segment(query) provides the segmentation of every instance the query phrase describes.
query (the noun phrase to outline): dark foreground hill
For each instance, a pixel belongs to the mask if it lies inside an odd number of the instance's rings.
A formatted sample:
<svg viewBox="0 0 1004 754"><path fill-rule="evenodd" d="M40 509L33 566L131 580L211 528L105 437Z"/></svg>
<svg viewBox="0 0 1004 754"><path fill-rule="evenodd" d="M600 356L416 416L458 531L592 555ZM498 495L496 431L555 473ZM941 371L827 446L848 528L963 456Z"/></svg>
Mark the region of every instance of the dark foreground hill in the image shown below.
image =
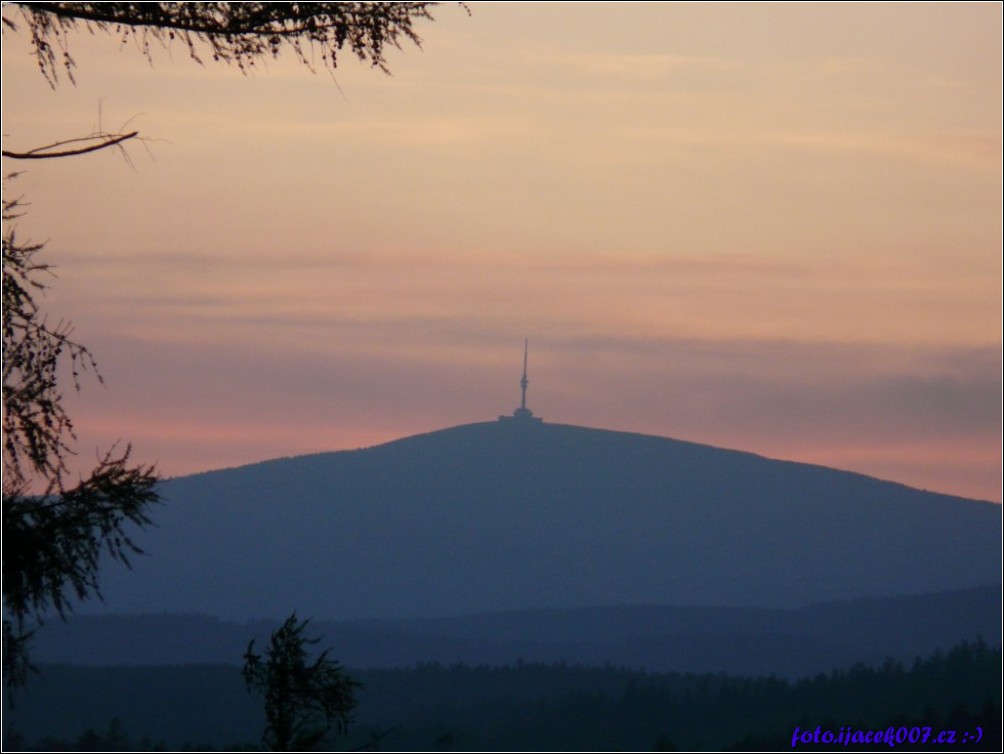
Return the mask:
<svg viewBox="0 0 1004 754"><path fill-rule="evenodd" d="M568 426L511 422L460 426L367 449L291 458L171 480L162 485L166 503L155 512L156 525L136 537L149 556L137 559L133 573L109 563L101 572L105 602L83 605L84 611L201 613L237 620L281 617L296 609L301 615L345 619L435 617L504 610L638 604L795 607L821 601L970 588L999 581L1001 558L1001 506L927 492L850 473L662 438Z"/></svg>

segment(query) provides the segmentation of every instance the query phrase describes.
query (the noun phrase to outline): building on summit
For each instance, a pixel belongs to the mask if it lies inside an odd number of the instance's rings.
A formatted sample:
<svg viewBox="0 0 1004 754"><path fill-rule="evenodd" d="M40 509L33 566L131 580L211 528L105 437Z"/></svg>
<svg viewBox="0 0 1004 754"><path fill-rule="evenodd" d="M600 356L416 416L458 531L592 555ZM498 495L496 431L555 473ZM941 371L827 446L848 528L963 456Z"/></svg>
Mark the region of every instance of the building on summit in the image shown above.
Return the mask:
<svg viewBox="0 0 1004 754"><path fill-rule="evenodd" d="M520 407L514 410L511 416L507 415L499 415L499 422L517 424L521 425L525 424L529 425L543 422L543 419L539 417L534 417L533 413L526 405L526 394L528 385L527 368L528 346L528 339L526 339L524 345L524 350L523 373L520 381L521 389L521 403Z"/></svg>

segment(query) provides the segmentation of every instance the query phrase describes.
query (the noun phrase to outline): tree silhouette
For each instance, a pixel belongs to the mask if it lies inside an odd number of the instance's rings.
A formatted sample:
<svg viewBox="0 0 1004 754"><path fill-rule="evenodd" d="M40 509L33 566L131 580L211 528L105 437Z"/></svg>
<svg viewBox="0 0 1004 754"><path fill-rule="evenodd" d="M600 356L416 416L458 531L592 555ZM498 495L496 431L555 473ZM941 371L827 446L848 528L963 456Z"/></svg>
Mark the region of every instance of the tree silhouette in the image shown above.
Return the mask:
<svg viewBox="0 0 1004 754"><path fill-rule="evenodd" d="M152 466L129 466L130 447L108 450L88 476L68 483L68 458L72 453L73 425L65 409L58 379L61 365L68 361L76 388L81 371L97 369L89 350L71 340L72 329L65 321L50 327L36 302L36 294L46 287L39 278L51 269L35 259L42 245L18 242L12 223L3 235L3 538L3 666L8 682L24 682L29 666L26 641L51 609L64 618L72 597L81 599L100 594L96 577L101 552L128 564L130 555L141 552L129 537L128 524L149 524L148 509L158 498L154 488L157 478ZM18 214L18 200L4 200L3 221L11 222Z"/></svg>
<svg viewBox="0 0 1004 754"><path fill-rule="evenodd" d="M351 720L350 714L356 705L353 691L361 685L347 676L339 664L328 659L328 650L323 651L313 662L308 662L308 646L318 643L319 639L305 637L305 630L309 621L298 621L295 611L272 636L263 656L254 653L254 639L250 642L244 656L243 674L248 690L260 692L264 697L266 725L262 738L263 745L277 751L310 750L322 742L332 728L344 735Z"/></svg>
<svg viewBox="0 0 1004 754"><path fill-rule="evenodd" d="M61 68L72 83L76 64L70 50L70 33L79 30L108 33L123 42L132 38L150 62L155 42L168 49L175 41L185 46L192 59L203 64L206 53L213 62L233 64L246 74L264 59L279 57L284 51L290 52L311 71L316 50L325 67L334 70L345 47L360 60L389 73L385 52L388 45L399 49L404 40L421 47L421 40L414 28L415 21L432 19L431 10L437 2L326 2L304 3L274 2L5 2L17 18L3 17L4 30L18 31L20 21L26 27L40 72L54 89L57 85ZM3 155L20 159L38 159L81 154L123 144L139 134L100 132L22 151L3 150Z"/></svg>
<svg viewBox="0 0 1004 754"><path fill-rule="evenodd" d="M74 430L63 404L60 373L68 365L77 390L81 372L91 371L101 380L90 350L71 339L72 328L65 320L51 326L35 299L52 268L36 259L43 246L17 240L14 224L22 206L17 198L3 202L3 580L3 667L6 681L23 682L29 669L26 641L51 610L64 618L73 598L100 596L96 572L102 552L128 564L129 556L142 552L130 538L130 527L149 525L149 506L158 500L154 466L129 466L130 446L105 452L89 475L72 483L67 480ZM431 3L150 2L5 2L2 28L15 34L26 27L41 74L54 89L62 69L72 83L75 64L69 49L73 31L103 32L122 40L132 38L149 59L152 43L184 45L193 59L201 63L206 50L212 61L235 64L245 73L260 61L290 51L310 69L313 52L319 49L325 66L334 70L344 49L388 73L384 49L408 41L420 45L413 22L430 18ZM22 150L3 150L3 157L21 160L70 157L114 147L120 149L138 133L101 132Z"/></svg>
<svg viewBox="0 0 1004 754"><path fill-rule="evenodd" d="M143 53L150 57L151 40L166 46L176 40L186 46L192 58L200 63L199 45L207 45L213 61L236 64L241 70L247 70L266 57L278 57L283 50L291 50L306 67L312 66L308 53L319 47L326 67L336 68L339 54L346 46L361 60L388 72L384 51L387 45L399 47L403 39L420 46L420 39L414 29L414 21L431 18L430 10L437 2L326 2L304 3L272 2L161 2L139 3L113 2L12 2L26 22L40 70L52 86L56 83L60 66L72 81L75 64L69 50L68 33L82 26L91 31L101 31L125 39L135 36ZM15 29L13 20L4 23Z"/></svg>

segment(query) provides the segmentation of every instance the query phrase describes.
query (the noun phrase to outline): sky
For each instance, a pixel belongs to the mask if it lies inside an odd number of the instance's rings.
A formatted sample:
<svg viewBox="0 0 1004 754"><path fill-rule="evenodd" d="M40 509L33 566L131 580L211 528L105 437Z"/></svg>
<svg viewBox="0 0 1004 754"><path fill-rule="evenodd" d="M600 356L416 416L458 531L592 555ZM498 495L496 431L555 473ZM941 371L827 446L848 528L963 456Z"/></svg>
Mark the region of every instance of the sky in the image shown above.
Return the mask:
<svg viewBox="0 0 1004 754"><path fill-rule="evenodd" d="M518 405L524 338L530 338L528 406L546 421L652 434L851 470L935 491L1001 502L1002 205L1002 9L1000 3L848 4L478 3L442 5L417 29L423 42L388 54L391 76L344 56L336 72L310 71L288 56L243 76L236 68L192 62L182 45L143 52L113 36L81 32L69 37L77 72L52 89L38 71L23 31L3 31L3 147L19 150L100 130L140 130L124 156L112 150L71 159L4 163L4 172L25 171L3 189L29 203L17 236L46 242L45 257L58 268L43 301L52 319L70 320L105 377L68 396L81 464L114 442L132 443L134 457L171 476L306 453L356 448L509 413Z"/></svg>

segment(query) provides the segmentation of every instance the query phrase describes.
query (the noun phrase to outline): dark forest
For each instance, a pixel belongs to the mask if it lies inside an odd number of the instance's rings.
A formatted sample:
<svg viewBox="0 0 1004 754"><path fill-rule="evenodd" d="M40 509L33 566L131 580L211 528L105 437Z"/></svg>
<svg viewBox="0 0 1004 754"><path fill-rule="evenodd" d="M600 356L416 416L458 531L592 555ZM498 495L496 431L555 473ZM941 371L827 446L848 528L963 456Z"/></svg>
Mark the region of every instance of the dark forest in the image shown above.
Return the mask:
<svg viewBox="0 0 1004 754"><path fill-rule="evenodd" d="M771 676L747 678L721 674L652 673L610 666L520 663L500 667L422 664L405 669L353 670L352 675L364 684L349 735L328 741L328 749L421 750L791 750L793 731L868 731L904 728L903 737L930 732L929 751L974 751L1001 750L1001 651L975 640L906 664L890 660L878 666L862 665L793 681ZM19 691L5 718L4 749L69 750L259 749L260 708L245 691L237 666L85 667L51 664ZM875 746L798 744L797 750L866 750ZM955 732L955 744L933 742L942 731Z"/></svg>

